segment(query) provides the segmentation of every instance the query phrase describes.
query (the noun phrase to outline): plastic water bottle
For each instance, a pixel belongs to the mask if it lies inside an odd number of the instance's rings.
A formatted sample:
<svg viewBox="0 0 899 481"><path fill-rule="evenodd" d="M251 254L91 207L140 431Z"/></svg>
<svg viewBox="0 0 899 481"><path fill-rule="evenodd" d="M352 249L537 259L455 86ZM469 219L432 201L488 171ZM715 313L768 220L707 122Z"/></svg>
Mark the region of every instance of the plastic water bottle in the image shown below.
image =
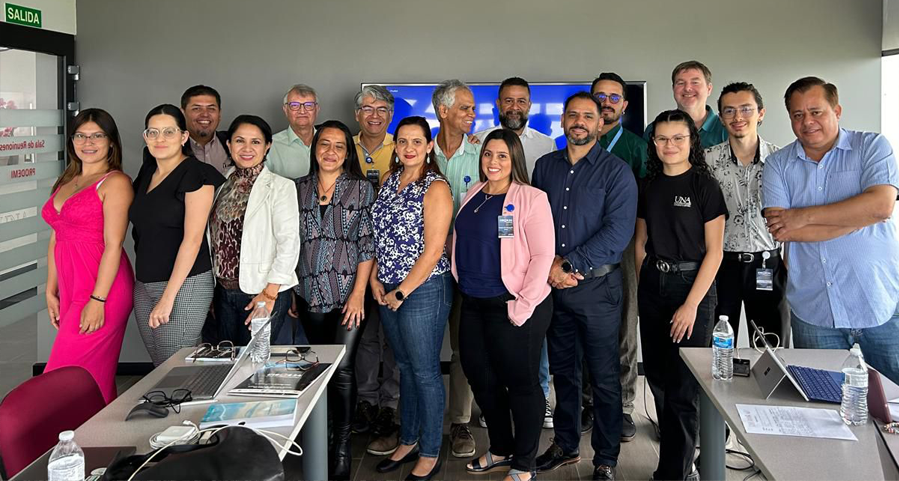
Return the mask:
<svg viewBox="0 0 899 481"><path fill-rule="evenodd" d="M726 315L721 315L713 331L713 349L712 372L713 378L717 380L732 381L733 377L734 332Z"/></svg>
<svg viewBox="0 0 899 481"><path fill-rule="evenodd" d="M861 425L867 423L868 415L867 397L868 385L868 370L859 345L857 342L850 351L849 355L842 367L844 378L842 389L842 400L840 408L840 413L844 422L849 425Z"/></svg>
<svg viewBox="0 0 899 481"><path fill-rule="evenodd" d="M248 355L253 363L264 363L269 360L271 351L270 346L271 329L270 324L270 313L265 306L265 302L259 301L256 305L255 309L251 314L251 331L253 336L258 338L253 348Z"/></svg>
<svg viewBox="0 0 899 481"><path fill-rule="evenodd" d="M52 451L49 459L48 468L48 477L49 481L83 481L85 477L85 460L83 451L74 441L74 431L64 431L59 434L59 442Z"/></svg>

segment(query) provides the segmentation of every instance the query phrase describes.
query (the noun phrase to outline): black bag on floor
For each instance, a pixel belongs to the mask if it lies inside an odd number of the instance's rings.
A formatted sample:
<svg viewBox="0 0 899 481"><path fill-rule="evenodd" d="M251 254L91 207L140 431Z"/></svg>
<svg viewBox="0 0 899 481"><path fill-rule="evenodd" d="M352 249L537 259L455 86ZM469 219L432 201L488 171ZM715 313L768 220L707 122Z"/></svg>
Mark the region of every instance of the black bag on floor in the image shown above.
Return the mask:
<svg viewBox="0 0 899 481"><path fill-rule="evenodd" d="M228 427L217 432L207 444L170 446L159 451L147 465L134 476L134 480L243 480L284 481L285 477L283 466L275 448L269 440L250 429L238 427ZM114 460L107 469L101 480L108 481L125 481L149 458L157 451L142 455L133 455Z"/></svg>

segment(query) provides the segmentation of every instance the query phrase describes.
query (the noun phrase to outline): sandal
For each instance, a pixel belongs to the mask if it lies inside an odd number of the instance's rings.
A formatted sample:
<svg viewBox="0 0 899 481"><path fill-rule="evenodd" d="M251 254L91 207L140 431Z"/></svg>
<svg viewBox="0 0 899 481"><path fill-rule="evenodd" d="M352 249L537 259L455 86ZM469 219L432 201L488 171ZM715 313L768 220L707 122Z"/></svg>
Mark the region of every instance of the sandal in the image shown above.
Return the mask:
<svg viewBox="0 0 899 481"><path fill-rule="evenodd" d="M522 481L521 475L526 473L530 474L530 478L526 481L536 481L537 477L536 476L536 472L532 472L528 473L527 471L523 471L515 469L510 469L507 474L514 481Z"/></svg>
<svg viewBox="0 0 899 481"><path fill-rule="evenodd" d="M480 462L480 457L475 458L470 464L466 466L466 471L471 474L486 474L494 471L503 470L507 470L511 468L512 456L499 460L495 460L489 450L484 455L486 464L482 466Z"/></svg>

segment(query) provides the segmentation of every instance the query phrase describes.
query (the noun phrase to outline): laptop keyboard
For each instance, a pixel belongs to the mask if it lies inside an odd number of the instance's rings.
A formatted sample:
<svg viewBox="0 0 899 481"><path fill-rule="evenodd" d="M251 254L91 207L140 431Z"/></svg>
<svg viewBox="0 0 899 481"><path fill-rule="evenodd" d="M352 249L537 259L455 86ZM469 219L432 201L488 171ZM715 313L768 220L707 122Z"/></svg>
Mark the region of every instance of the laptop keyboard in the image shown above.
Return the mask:
<svg viewBox="0 0 899 481"><path fill-rule="evenodd" d="M218 365L210 366L205 366L186 382L183 388L190 390L193 398L197 399L201 397L210 397L214 396L216 391L231 369L232 365L230 363Z"/></svg>
<svg viewBox="0 0 899 481"><path fill-rule="evenodd" d="M787 368L791 374L801 386L805 393L810 399L834 403L840 403L842 398L841 386L834 380L829 371L800 366L789 365Z"/></svg>

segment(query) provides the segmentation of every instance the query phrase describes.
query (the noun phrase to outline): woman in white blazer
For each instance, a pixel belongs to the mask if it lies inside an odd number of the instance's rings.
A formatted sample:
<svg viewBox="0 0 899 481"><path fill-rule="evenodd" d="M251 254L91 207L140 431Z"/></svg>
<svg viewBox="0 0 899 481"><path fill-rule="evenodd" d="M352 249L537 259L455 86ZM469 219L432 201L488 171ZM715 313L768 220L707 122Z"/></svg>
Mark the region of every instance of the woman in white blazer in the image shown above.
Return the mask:
<svg viewBox="0 0 899 481"><path fill-rule="evenodd" d="M276 338L284 324L291 302L290 290L298 281L295 270L299 257L300 246L298 205L294 183L269 171L263 162L272 142L271 127L260 117L242 114L234 120L228 130L228 145L234 165L226 174L227 180L216 192L208 227L208 234L216 286L213 298L213 312L219 326L220 340L231 340L236 345L246 345L250 339L249 316L257 302L264 302L271 315L272 340Z"/></svg>

